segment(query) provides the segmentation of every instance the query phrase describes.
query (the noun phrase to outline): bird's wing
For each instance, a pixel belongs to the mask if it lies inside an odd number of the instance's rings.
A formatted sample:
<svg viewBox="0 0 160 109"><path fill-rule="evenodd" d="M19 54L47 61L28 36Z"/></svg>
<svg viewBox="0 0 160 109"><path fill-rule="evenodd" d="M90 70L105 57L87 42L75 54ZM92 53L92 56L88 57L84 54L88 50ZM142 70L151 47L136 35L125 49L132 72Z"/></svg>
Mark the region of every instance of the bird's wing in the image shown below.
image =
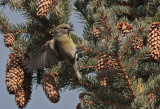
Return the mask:
<svg viewBox="0 0 160 109"><path fill-rule="evenodd" d="M48 66L57 64L59 61L58 57L57 59L58 54L54 47L55 40L53 39L54 40L47 41L35 54L32 58L23 65L25 67L23 68L27 70L27 72L32 72L33 70L37 70L45 67L49 67Z"/></svg>

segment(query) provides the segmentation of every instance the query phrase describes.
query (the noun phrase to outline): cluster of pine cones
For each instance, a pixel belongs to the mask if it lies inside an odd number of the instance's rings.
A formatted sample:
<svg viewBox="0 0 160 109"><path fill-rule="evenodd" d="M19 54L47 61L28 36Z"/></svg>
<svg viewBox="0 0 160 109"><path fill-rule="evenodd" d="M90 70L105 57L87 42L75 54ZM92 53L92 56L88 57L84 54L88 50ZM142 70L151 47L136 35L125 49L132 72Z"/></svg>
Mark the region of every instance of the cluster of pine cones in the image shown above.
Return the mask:
<svg viewBox="0 0 160 109"><path fill-rule="evenodd" d="M24 57L19 54L15 53L10 53L9 58L7 61L6 68L6 83L7 89L9 93L10 94L14 94L15 96L15 100L16 102L18 107L21 108L25 107L26 105L29 101L31 97L32 89L32 75L28 73L25 73L25 72L22 67L21 65L24 59Z"/></svg>
<svg viewBox="0 0 160 109"><path fill-rule="evenodd" d="M9 93L15 95L15 100L19 108L24 108L27 104L31 98L32 88L32 73L27 73L27 72L23 70L22 63L23 63L27 61L24 56L19 55L21 54L15 53L10 53L9 58L7 61L6 68L6 83L7 89ZM43 89L46 95L51 102L55 103L59 101L60 97L56 83L55 78L52 72L46 72L42 78L42 81Z"/></svg>
<svg viewBox="0 0 160 109"><path fill-rule="evenodd" d="M32 74L34 73L29 73L24 70L23 69L22 64L26 62L30 58L25 56L24 55L17 52L11 52L8 59L7 58L6 71L6 86L9 93L10 94L15 95L15 100L19 108L23 108L26 107L27 104L31 98L32 88ZM60 97L56 83L55 78L52 72L46 72L42 78L42 81L43 89L46 95L51 102L56 103L59 101ZM14 43L16 38L15 37L13 33L6 33L4 36L4 42L5 46L11 49L11 50L13 49L12 47Z"/></svg>

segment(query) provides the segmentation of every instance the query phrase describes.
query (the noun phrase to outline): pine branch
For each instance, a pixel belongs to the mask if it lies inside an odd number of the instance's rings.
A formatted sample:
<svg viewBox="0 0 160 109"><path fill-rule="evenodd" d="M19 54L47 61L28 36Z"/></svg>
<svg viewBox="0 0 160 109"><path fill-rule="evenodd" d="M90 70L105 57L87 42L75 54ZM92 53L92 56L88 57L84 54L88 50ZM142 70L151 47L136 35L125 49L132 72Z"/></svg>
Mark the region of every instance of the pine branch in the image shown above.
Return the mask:
<svg viewBox="0 0 160 109"><path fill-rule="evenodd" d="M110 105L118 107L130 107L130 105L123 104L110 102L108 101L102 101L102 103L104 103L108 105ZM93 101L91 100L81 99L83 102L93 105L98 105ZM98 104L101 105L103 104Z"/></svg>
<svg viewBox="0 0 160 109"><path fill-rule="evenodd" d="M101 6L103 1L105 0L96 0L98 1L94 4L93 4L95 8L97 8Z"/></svg>
<svg viewBox="0 0 160 109"><path fill-rule="evenodd" d="M8 26L4 24L2 20L3 19L0 19L0 23L3 27L5 30L9 32L11 30L7 27Z"/></svg>
<svg viewBox="0 0 160 109"><path fill-rule="evenodd" d="M49 40L52 38L50 37L45 38L42 42L41 42L36 45L37 46L32 46L28 47L28 50L31 51L37 48L42 46L44 44Z"/></svg>
<svg viewBox="0 0 160 109"><path fill-rule="evenodd" d="M116 14L123 14L134 15L133 13L127 12L113 12Z"/></svg>
<svg viewBox="0 0 160 109"><path fill-rule="evenodd" d="M118 54L118 60L120 64L120 66L122 70L128 85L129 85L129 87L131 91L134 98L136 98L136 95L134 90L132 86L129 78L125 68L123 64L120 56Z"/></svg>
<svg viewBox="0 0 160 109"><path fill-rule="evenodd" d="M52 34L48 31L42 31L30 30L15 30L11 32L16 32L16 34L25 33L35 34L40 33L48 33Z"/></svg>
<svg viewBox="0 0 160 109"><path fill-rule="evenodd" d="M160 91L160 85L152 91L151 94L155 94L159 89Z"/></svg>
<svg viewBox="0 0 160 109"><path fill-rule="evenodd" d="M79 5L76 5L77 10L79 11L86 20L88 23L89 21L89 20L85 13L82 11Z"/></svg>
<svg viewBox="0 0 160 109"><path fill-rule="evenodd" d="M81 48L84 50L97 54L109 56L113 56L114 58L114 55L110 54L108 54L101 52L93 50L88 48L83 45L81 45Z"/></svg>
<svg viewBox="0 0 160 109"><path fill-rule="evenodd" d="M71 81L75 83L77 83L86 87L87 88L94 90L98 90L97 89L96 87L92 87L87 83L83 81L79 81L77 78L73 78L71 79L63 75L62 75L59 73L54 72L55 76L59 77L63 79Z"/></svg>
<svg viewBox="0 0 160 109"><path fill-rule="evenodd" d="M93 96L89 93L83 92L81 93L80 93L79 97L81 100L84 96L88 95L86 96Z"/></svg>
<svg viewBox="0 0 160 109"><path fill-rule="evenodd" d="M130 65L130 67L134 67L132 66L140 59L148 53L149 52L144 52L144 53L134 60Z"/></svg>
<svg viewBox="0 0 160 109"><path fill-rule="evenodd" d="M82 16L79 17L82 17L83 16L86 21L89 22L90 22L88 15L88 9L87 11L88 2L91 0L83 0L85 1L76 0L75 4L74 4L76 8L77 12L78 10Z"/></svg>
<svg viewBox="0 0 160 109"><path fill-rule="evenodd" d="M105 25L110 36L111 38L112 36L112 35L111 32L112 34L111 29L108 24L107 19L106 21L107 15L106 14L102 14L102 18L103 22L101 22Z"/></svg>
<svg viewBox="0 0 160 109"><path fill-rule="evenodd" d="M23 54L25 53L18 48L14 48L15 52L16 50L18 54L19 53Z"/></svg>
<svg viewBox="0 0 160 109"><path fill-rule="evenodd" d="M89 100L84 99L84 98L86 95L92 97L93 99L93 96L92 94L84 92L82 92L79 96L79 97L83 102L93 105L102 105L102 103L106 103L105 104L114 106L119 107L117 106L124 107L128 107L131 105L117 103L112 102L104 100L102 100L100 104L97 104L95 101ZM94 98L98 98L96 97L94 97Z"/></svg>
<svg viewBox="0 0 160 109"><path fill-rule="evenodd" d="M116 4L118 5L129 6L129 4L125 1L117 1Z"/></svg>
<svg viewBox="0 0 160 109"><path fill-rule="evenodd" d="M84 66L81 68L95 68L97 66Z"/></svg>
<svg viewBox="0 0 160 109"><path fill-rule="evenodd" d="M15 28L14 24L11 23L6 15L1 11L0 14L0 31L5 34L5 33L10 32L11 32L13 28Z"/></svg>

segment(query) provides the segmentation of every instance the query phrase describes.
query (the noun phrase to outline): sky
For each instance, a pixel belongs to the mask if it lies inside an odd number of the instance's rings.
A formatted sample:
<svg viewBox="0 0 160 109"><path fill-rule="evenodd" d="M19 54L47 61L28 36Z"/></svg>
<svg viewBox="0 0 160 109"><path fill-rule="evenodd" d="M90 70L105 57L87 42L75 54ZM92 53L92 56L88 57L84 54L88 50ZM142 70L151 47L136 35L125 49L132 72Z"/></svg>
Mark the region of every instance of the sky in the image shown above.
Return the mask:
<svg viewBox="0 0 160 109"><path fill-rule="evenodd" d="M45 95L41 86L38 86L37 89L35 84L33 87L33 88L31 100L30 100L25 109L76 109L76 107L79 101L79 94L78 90L75 90L71 91L67 90L61 93L60 94L61 97L59 102L57 103L51 103L47 98ZM4 40L3 34L0 34L0 63L1 61L0 68L0 109L18 109L17 105L16 107L15 99L14 95L9 95L9 93L7 91L5 83L5 77L6 71L5 73L6 65L6 61L10 52L9 49L4 46L3 38ZM3 10L13 23L16 24L22 22L24 22L24 20L20 14L18 13L12 12L7 8L5 9L3 9ZM77 22L81 22L80 21L76 16L74 12L73 13L70 20L70 21L74 26L74 33L80 36L82 36L82 24Z"/></svg>

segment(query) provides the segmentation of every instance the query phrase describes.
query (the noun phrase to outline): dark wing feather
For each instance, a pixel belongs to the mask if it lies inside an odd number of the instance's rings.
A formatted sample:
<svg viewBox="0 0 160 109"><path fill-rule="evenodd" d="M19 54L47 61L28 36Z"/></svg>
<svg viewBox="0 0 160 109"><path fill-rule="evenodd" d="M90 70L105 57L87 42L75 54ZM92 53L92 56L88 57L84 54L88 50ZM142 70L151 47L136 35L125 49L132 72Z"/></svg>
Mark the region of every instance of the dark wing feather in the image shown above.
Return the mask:
<svg viewBox="0 0 160 109"><path fill-rule="evenodd" d="M54 47L54 40L54 39L47 42L46 43L46 44L41 47L35 54L32 58L23 65L25 67L23 68L27 70L27 72L32 72L33 70L37 70L42 68L47 67L51 65L56 65L59 61L59 59L57 57L58 54Z"/></svg>

